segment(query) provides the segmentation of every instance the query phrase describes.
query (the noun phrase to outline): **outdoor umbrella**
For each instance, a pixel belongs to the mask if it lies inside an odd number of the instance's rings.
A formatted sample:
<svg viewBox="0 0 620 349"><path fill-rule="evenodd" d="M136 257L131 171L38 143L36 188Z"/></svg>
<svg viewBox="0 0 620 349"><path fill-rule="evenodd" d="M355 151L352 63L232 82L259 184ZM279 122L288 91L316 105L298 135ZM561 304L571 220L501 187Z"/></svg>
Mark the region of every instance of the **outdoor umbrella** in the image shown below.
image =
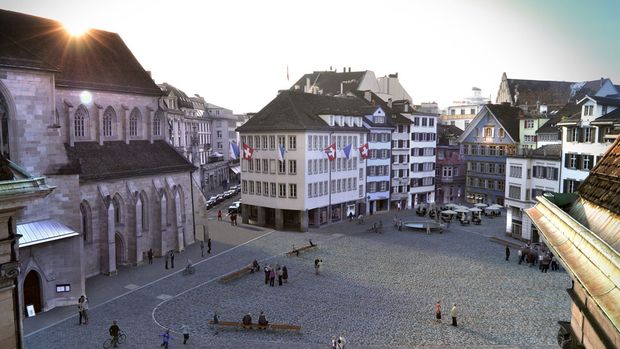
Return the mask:
<svg viewBox="0 0 620 349"><path fill-rule="evenodd" d="M460 207L456 209L455 208L454 212L461 213L468 213L469 211L469 210L462 207ZM446 212L445 210L444 212Z"/></svg>
<svg viewBox="0 0 620 349"><path fill-rule="evenodd" d="M440 213L445 214L453 215L458 213L452 210L445 210Z"/></svg>
<svg viewBox="0 0 620 349"><path fill-rule="evenodd" d="M454 208L459 206L459 205L452 203L447 203L449 204L445 204L444 206L450 208Z"/></svg>
<svg viewBox="0 0 620 349"><path fill-rule="evenodd" d="M482 208L484 207L486 207L489 205L482 203L478 203L473 206L477 207Z"/></svg>
<svg viewBox="0 0 620 349"><path fill-rule="evenodd" d="M477 212L476 213L483 211L479 208L475 207L474 208L470 208L469 211L473 212Z"/></svg>

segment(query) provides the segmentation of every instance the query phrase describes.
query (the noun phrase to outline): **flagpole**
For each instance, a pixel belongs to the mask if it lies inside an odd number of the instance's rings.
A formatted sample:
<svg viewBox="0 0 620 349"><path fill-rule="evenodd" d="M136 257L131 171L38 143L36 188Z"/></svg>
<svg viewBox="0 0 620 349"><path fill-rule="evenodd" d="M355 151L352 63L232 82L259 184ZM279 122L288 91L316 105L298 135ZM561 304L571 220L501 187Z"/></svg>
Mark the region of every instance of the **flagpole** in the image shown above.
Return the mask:
<svg viewBox="0 0 620 349"><path fill-rule="evenodd" d="M333 187L331 177L331 167L332 161L330 161L328 156L329 181L328 186L329 184L329 191L328 202L329 200L328 207L328 223L331 224L332 222L332 207L331 198ZM330 132L329 139L329 145L331 148L332 142L332 136L333 132Z"/></svg>

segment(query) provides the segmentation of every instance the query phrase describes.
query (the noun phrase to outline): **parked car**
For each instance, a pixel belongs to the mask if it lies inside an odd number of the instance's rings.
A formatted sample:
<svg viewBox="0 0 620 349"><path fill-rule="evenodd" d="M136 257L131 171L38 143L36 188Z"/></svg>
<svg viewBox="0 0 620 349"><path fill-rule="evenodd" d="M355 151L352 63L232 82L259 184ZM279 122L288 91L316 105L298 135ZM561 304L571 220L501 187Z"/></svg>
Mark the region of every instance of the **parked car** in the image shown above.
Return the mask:
<svg viewBox="0 0 620 349"><path fill-rule="evenodd" d="M240 185L236 185L231 187L230 188L230 189L236 191L234 192L238 193L242 190L241 189Z"/></svg>
<svg viewBox="0 0 620 349"><path fill-rule="evenodd" d="M215 207L216 201L214 199L210 199L206 201L206 208L207 210L213 207L214 205Z"/></svg>
<svg viewBox="0 0 620 349"><path fill-rule="evenodd" d="M234 201L228 208L228 212L229 214L238 213L236 214L241 213L241 201Z"/></svg>
<svg viewBox="0 0 620 349"><path fill-rule="evenodd" d="M223 194L219 194L216 196L216 200L218 204L219 203L223 202L226 198L227 197Z"/></svg>
<svg viewBox="0 0 620 349"><path fill-rule="evenodd" d="M234 190L228 190L223 193L224 194L226 198L230 198L234 196L236 193L236 191Z"/></svg>

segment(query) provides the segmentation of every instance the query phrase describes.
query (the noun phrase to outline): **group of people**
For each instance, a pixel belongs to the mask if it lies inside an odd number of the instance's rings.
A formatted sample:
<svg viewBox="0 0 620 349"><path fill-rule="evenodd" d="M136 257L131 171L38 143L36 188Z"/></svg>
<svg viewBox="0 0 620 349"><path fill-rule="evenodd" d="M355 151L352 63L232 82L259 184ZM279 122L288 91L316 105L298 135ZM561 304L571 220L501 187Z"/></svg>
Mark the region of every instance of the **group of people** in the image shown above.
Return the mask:
<svg viewBox="0 0 620 349"><path fill-rule="evenodd" d="M553 272L559 270L559 265L555 256L543 245L533 245L528 243L518 250L519 259L518 264L527 263L531 267L537 265L541 272L546 273L550 268ZM508 260L510 254L509 247L506 245L506 260Z"/></svg>
<svg viewBox="0 0 620 349"><path fill-rule="evenodd" d="M274 287L275 285L275 280L277 276L279 286L283 286L283 283L287 283L288 277L288 270L286 266L282 266L282 267L278 264L274 267L270 265L265 265L264 269L265 277L265 284L269 284L269 286Z"/></svg>
<svg viewBox="0 0 620 349"><path fill-rule="evenodd" d="M258 323L259 326L268 326L269 321L265 318L267 317L261 309L259 316ZM252 318L251 313L247 313L242 319L242 324L245 326L251 326L252 324Z"/></svg>
<svg viewBox="0 0 620 349"><path fill-rule="evenodd" d="M174 268L174 260L175 256L174 254L174 250L168 250L170 251L166 252L164 256L165 260L165 269L169 269L169 261L170 263L171 268Z"/></svg>
<svg viewBox="0 0 620 349"><path fill-rule="evenodd" d="M457 327L457 317L458 313L457 304L453 302L453 306L450 310L450 315L452 319L452 321L451 325L455 327ZM439 323L441 323L442 315L441 300L438 300L435 305L435 321Z"/></svg>
<svg viewBox="0 0 620 349"><path fill-rule="evenodd" d="M337 337L335 336L332 337L331 342L332 349L344 349L346 344L346 340L344 334L341 334L341 335Z"/></svg>
<svg viewBox="0 0 620 349"><path fill-rule="evenodd" d="M393 221L394 227L400 231L402 231L403 222L401 218L399 218L396 214L393 219Z"/></svg>
<svg viewBox="0 0 620 349"><path fill-rule="evenodd" d="M89 307L88 304L88 298L83 295L78 299L79 324L79 325L86 324L88 324L88 311Z"/></svg>

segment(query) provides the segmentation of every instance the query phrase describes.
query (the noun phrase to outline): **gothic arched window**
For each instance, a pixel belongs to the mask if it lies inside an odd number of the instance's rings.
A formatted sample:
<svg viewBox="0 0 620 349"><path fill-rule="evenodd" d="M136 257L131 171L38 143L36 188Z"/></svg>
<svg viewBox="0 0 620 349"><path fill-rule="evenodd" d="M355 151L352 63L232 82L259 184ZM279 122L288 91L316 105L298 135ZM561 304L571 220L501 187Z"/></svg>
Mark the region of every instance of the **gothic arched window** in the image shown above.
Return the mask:
<svg viewBox="0 0 620 349"><path fill-rule="evenodd" d="M86 108L81 104L77 109L75 113L74 120L74 135L78 138L82 138L86 136L86 123L88 116L88 112Z"/></svg>
<svg viewBox="0 0 620 349"><path fill-rule="evenodd" d="M9 121L8 108L4 102L0 94L0 154L10 160L9 143Z"/></svg>
<svg viewBox="0 0 620 349"><path fill-rule="evenodd" d="M113 126L116 119L116 114L113 108L111 107L107 107L104 113L103 120L103 136L106 137L111 137L113 134Z"/></svg>
<svg viewBox="0 0 620 349"><path fill-rule="evenodd" d="M154 116L153 123L153 135L156 136L160 136L161 134L161 125L162 113L160 112L156 112Z"/></svg>
<svg viewBox="0 0 620 349"><path fill-rule="evenodd" d="M130 115L129 126L129 135L133 137L138 136L138 128L140 117L140 111L136 108L134 108L131 113Z"/></svg>

